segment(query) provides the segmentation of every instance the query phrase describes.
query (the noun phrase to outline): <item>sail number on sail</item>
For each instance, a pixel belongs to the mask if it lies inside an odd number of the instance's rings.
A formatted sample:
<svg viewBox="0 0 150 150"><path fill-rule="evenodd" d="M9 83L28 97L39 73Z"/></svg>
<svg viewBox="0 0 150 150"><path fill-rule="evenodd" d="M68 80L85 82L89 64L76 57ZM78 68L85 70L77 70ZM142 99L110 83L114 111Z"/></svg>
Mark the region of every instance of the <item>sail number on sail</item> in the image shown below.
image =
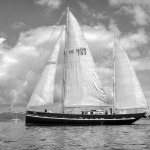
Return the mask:
<svg viewBox="0 0 150 150"><path fill-rule="evenodd" d="M87 48L80 48L75 50L71 50L70 49L69 54L74 54L75 52L79 55L86 55L87 54L86 49Z"/></svg>

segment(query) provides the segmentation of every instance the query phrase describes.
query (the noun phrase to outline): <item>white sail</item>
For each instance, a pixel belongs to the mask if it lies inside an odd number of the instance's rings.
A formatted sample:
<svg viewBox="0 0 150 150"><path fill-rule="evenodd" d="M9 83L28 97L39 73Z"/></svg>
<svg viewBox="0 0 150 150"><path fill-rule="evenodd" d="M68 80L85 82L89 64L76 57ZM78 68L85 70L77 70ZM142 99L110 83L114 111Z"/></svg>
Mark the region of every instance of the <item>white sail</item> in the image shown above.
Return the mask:
<svg viewBox="0 0 150 150"><path fill-rule="evenodd" d="M27 107L31 107L44 105L48 104L53 103L54 97L54 90L55 78L57 63L59 51L61 43L62 33L63 35L63 28L62 30L59 37L57 42L56 43L55 47L48 61L45 66L44 70L38 83L31 97Z"/></svg>
<svg viewBox="0 0 150 150"><path fill-rule="evenodd" d="M106 106L106 97L103 90L98 74L96 73L95 66L92 56L86 41L80 26L79 25L76 19L70 11L68 10L67 14L68 14L66 33L67 38L66 39L65 61L65 75L64 80L65 78L65 83L64 106L67 107L73 107L92 106Z"/></svg>
<svg viewBox="0 0 150 150"><path fill-rule="evenodd" d="M138 79L134 70L126 53L121 47L121 46L118 40L115 37L114 46L114 62L115 80L115 107L118 109L123 109L142 108L146 108L147 106L147 104L142 90Z"/></svg>

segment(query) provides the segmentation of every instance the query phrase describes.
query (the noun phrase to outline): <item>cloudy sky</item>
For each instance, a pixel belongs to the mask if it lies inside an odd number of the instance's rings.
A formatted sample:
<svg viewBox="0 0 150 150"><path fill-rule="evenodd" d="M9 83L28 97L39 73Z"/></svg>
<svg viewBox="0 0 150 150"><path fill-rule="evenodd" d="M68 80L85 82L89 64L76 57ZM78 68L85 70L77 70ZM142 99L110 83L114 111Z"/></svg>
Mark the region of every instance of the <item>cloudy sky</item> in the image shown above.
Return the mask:
<svg viewBox="0 0 150 150"><path fill-rule="evenodd" d="M62 19L58 28L56 28L56 34L52 37L52 41L49 41L50 36L55 27L55 26L66 7L66 0L0 0L0 111L7 111L14 100L15 96L26 79L42 50L45 49L47 53L41 60L38 66L33 73L29 83L17 100L15 108L24 110L28 102L36 82L39 78L43 66L44 66L46 58L53 48L57 36L61 26L65 23L65 15ZM113 33L115 33L118 37L122 46L127 53L136 72L142 87L143 91L149 105L150 103L150 26L150 0L75 0L71 0L71 10L81 25L97 66L98 71L108 98L110 99L112 88L112 70L106 67L112 64L112 51ZM59 86L61 84L61 80L58 75L56 81L56 88L55 93L56 99L61 92ZM58 74L61 69L62 64L60 60L58 67Z"/></svg>

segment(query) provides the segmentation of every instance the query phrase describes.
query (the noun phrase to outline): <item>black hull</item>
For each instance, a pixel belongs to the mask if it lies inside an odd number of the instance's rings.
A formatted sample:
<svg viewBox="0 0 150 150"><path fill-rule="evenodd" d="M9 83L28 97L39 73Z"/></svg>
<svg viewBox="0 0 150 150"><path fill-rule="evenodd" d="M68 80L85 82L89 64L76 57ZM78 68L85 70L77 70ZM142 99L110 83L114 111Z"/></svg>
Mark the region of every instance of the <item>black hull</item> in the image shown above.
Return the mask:
<svg viewBox="0 0 150 150"><path fill-rule="evenodd" d="M145 113L127 114L119 114L101 115L91 115L73 114L69 114L51 113L46 113L38 112L28 111L26 115L26 122L25 120L26 126L55 126L72 125L76 126L78 125L82 125L86 126L91 125L130 125L141 118L144 117Z"/></svg>

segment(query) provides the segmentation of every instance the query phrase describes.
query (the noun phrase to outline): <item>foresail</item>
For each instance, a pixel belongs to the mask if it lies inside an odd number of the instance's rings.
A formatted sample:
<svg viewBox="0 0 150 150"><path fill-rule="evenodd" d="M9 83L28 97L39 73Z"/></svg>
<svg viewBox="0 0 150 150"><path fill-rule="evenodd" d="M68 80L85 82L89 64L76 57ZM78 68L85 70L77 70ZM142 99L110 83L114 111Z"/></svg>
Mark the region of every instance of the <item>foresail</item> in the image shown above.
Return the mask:
<svg viewBox="0 0 150 150"><path fill-rule="evenodd" d="M115 55L114 59L115 63L114 62L115 78L115 104L117 109L123 109L142 108L146 108L147 106L145 98L142 90L138 79L134 70L126 53L121 47L119 42L118 42L116 38L115 37L114 45Z"/></svg>
<svg viewBox="0 0 150 150"><path fill-rule="evenodd" d="M62 30L59 37L57 42L56 43L55 47L48 61L45 66L44 70L38 83L31 97L27 107L31 107L44 105L48 104L53 103L54 96L54 92L55 76L56 70L58 57L61 41L62 36L63 32L63 28Z"/></svg>
<svg viewBox="0 0 150 150"><path fill-rule="evenodd" d="M100 79L95 69L95 64L93 60L92 56L86 41L80 26L79 25L77 21L73 15L70 11L68 11L68 15L66 33L67 39L66 43L65 58L65 85L64 106L67 107L72 107L93 106L106 106L106 97L104 93Z"/></svg>

